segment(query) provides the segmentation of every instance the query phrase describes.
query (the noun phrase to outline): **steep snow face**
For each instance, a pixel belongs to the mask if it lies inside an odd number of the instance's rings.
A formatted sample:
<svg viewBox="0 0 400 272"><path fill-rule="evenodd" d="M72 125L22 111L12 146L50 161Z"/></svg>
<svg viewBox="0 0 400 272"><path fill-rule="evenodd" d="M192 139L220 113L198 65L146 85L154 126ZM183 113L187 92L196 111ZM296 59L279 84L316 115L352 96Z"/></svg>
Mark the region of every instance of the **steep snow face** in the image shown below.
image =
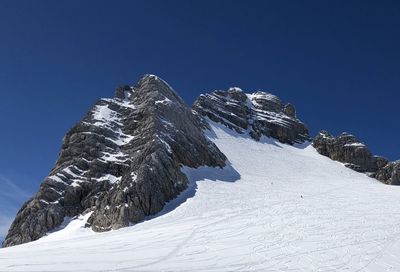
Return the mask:
<svg viewBox="0 0 400 272"><path fill-rule="evenodd" d="M134 226L106 233L95 233L83 228L85 216L71 221L65 228L34 242L0 250L0 271L103 271L332 271L400 271L400 262L397 257L400 247L400 187L387 186L373 179L344 167L343 165L317 153L311 145L290 146L262 137L258 142L247 136L233 132L220 124L210 123L213 131L207 134L228 158L230 163L223 169L202 167L197 169L183 168L190 180L189 188L176 199L170 202L158 216Z"/></svg>

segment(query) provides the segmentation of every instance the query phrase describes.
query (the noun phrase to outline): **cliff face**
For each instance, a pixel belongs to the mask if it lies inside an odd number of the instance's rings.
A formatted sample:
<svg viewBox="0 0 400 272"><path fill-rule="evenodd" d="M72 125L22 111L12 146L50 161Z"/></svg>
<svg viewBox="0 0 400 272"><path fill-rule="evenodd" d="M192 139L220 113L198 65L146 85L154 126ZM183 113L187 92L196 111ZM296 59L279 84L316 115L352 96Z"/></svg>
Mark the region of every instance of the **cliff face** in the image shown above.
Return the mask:
<svg viewBox="0 0 400 272"><path fill-rule="evenodd" d="M240 133L247 133L258 141L262 135L277 139L281 142L290 144L301 143L309 139L307 127L296 117L296 112L294 106L290 104L284 105L280 99L274 95L264 92L256 92L252 94L247 94L238 88L231 88L226 91L215 91L210 94L201 95L194 103L193 108L198 115L206 117L216 122L221 123L234 130Z"/></svg>
<svg viewBox="0 0 400 272"><path fill-rule="evenodd" d="M346 167L348 167L356 171L368 174L369 176L377 179L385 184L396 185L400 185L400 161L390 162L385 158L380 156L372 155L369 149L354 136L347 133L343 133L336 138L325 131L321 131L313 140L312 144L319 153L332 159L344 163Z"/></svg>
<svg viewBox="0 0 400 272"><path fill-rule="evenodd" d="M321 131L313 140L313 145L320 154L327 156L334 160L345 163L346 166L359 172L368 173L373 173L387 164L388 162L385 158L372 155L369 149L354 136L347 133L343 133L336 138L325 131Z"/></svg>
<svg viewBox="0 0 400 272"><path fill-rule="evenodd" d="M386 184L393 185L400 185L400 161L393 161L395 162L390 162L376 171L373 176L375 178Z"/></svg>
<svg viewBox="0 0 400 272"><path fill-rule="evenodd" d="M193 167L203 166L224 167L226 158L216 146L203 135L199 118L195 116L170 86L156 76L146 75L135 86L118 88L114 99L100 99L88 113L85 118L69 131L63 140L61 153L53 169L41 185L39 192L20 209L3 244L9 246L36 240L61 224L65 217L73 217L83 213L91 213L87 225L96 231L105 231L122 227L142 221L147 216L160 212L166 202L174 198L187 187L187 177L179 170L183 165Z"/></svg>

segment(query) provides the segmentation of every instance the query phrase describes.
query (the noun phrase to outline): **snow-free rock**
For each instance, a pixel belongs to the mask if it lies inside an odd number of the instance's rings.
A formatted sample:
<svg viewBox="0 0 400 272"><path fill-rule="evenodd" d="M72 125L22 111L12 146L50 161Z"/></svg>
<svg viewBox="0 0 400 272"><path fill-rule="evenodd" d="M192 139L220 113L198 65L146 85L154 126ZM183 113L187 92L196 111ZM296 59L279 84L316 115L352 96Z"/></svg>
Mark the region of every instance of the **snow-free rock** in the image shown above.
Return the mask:
<svg viewBox="0 0 400 272"><path fill-rule="evenodd" d="M348 167L356 171L366 173L372 174L385 166L388 162L388 160L382 157L373 155L364 143L361 142L353 135L347 133L343 133L337 137L335 137L325 131L321 131L314 139L312 144L319 153L332 159L344 163Z"/></svg>
<svg viewBox="0 0 400 272"><path fill-rule="evenodd" d="M384 183L391 185L400 185L400 161L393 161L395 162L390 162L375 172L373 176L374 177Z"/></svg>

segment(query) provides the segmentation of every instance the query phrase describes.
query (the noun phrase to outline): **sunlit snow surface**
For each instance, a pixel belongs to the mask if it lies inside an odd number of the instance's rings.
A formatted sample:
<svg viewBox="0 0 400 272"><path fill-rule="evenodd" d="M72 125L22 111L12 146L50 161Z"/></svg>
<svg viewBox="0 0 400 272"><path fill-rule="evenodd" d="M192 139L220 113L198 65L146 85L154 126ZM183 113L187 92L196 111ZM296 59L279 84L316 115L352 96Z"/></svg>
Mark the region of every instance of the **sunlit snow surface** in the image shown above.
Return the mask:
<svg viewBox="0 0 400 272"><path fill-rule="evenodd" d="M227 156L231 164L225 169L202 168L197 170L184 168L191 180L190 188L177 199L171 202L159 216L131 227L105 233L95 233L83 228L85 217L74 220L64 229L32 243L0 250L0 271L378 271L400 271L400 187L388 186L346 168L342 165L318 154L311 146L292 147L267 139L258 142L236 134L218 125L213 125L214 133L210 133L210 137Z"/></svg>

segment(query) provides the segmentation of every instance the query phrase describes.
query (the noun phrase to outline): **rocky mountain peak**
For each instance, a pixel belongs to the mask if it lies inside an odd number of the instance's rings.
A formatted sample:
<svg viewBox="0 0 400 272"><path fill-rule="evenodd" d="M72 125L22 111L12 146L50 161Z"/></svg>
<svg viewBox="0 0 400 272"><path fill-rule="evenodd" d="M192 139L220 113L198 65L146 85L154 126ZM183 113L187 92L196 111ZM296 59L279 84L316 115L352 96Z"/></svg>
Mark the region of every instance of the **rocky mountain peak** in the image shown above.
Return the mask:
<svg viewBox="0 0 400 272"><path fill-rule="evenodd" d="M182 166L196 167L203 166L224 167L226 158L216 146L204 136L200 120L167 83L158 77L146 74L136 85L117 87L114 99L100 99L81 121L70 130L63 139L62 148L58 159L53 169L40 186L39 192L20 209L3 244L9 246L36 240L57 227L67 218L91 213L86 225L96 231L105 231L122 227L142 221L146 216L155 214L163 208L166 202L174 198L187 187L187 178L180 170Z"/></svg>
<svg viewBox="0 0 400 272"><path fill-rule="evenodd" d="M143 76L133 88L138 95L136 96L143 96L143 100L149 102L153 102L161 103L161 101L168 102L168 100L175 102L175 101L181 104L185 104L185 103L169 84L159 77L151 74L148 74Z"/></svg>

